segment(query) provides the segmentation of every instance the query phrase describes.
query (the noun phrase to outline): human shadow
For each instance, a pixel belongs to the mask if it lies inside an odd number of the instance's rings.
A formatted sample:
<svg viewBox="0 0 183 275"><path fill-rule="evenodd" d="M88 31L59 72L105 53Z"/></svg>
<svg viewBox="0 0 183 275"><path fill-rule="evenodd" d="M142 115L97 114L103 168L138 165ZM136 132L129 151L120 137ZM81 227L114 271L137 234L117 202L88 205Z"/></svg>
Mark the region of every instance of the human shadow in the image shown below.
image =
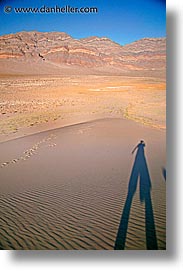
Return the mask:
<svg viewBox="0 0 183 275"><path fill-rule="evenodd" d="M148 250L157 250L158 248L156 234L155 226L151 196L151 181L146 160L144 149L145 145L144 141L141 140L139 144L135 147L132 152L133 154L137 148L137 151L130 178L129 183L127 196L123 211L119 227L115 243L114 250L121 250L125 249L125 244L128 226L128 222L129 220L131 207L134 195L136 191L137 187L138 180L139 178L140 190L140 201L145 203L145 219L146 241L146 246Z"/></svg>
<svg viewBox="0 0 183 275"><path fill-rule="evenodd" d="M162 168L162 174L165 181L166 183L166 170L163 166Z"/></svg>

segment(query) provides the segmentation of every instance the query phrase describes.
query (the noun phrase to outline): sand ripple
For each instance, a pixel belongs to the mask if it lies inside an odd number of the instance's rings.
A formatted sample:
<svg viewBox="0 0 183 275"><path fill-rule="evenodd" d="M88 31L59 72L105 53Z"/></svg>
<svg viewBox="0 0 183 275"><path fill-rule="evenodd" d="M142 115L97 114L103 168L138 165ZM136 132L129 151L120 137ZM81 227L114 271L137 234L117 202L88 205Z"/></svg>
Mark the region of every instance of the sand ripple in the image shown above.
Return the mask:
<svg viewBox="0 0 183 275"><path fill-rule="evenodd" d="M147 207L151 207L156 235L158 249L166 249L166 184L162 174L161 168L164 163L161 151L162 143L157 145L162 134L161 132L152 131L131 122L134 126L134 131L125 137L126 128L125 121L107 120L65 128L67 129L50 131L56 135L50 136L49 132L31 136L24 139L25 144L31 148L24 150L25 146L21 147L22 139L17 140L3 144L4 152L2 159L14 156L7 166L0 170L1 187L0 200L0 249L23 249L28 250L43 249L84 249L113 250L114 248L120 223L127 199L129 184L134 158L131 154L131 149L139 138L139 132L143 131L147 141L147 161L150 174L152 187L149 191L149 198L151 202L145 208L145 203L140 201L139 180L137 184L137 189L130 204L130 209L127 232L125 242L125 249L146 249L146 225ZM39 154L31 155L28 161L22 161L20 156L18 165L14 162L15 156L24 151L23 156L29 154L36 147ZM48 148L57 142L57 146L53 149ZM12 155L12 148L18 148ZM152 142L151 139L154 132L156 134ZM148 234L151 234L150 225ZM132 139L130 142L129 135Z"/></svg>
<svg viewBox="0 0 183 275"><path fill-rule="evenodd" d="M68 191L70 186L50 186L45 188L30 190L21 193L5 196L1 196L1 221L0 232L1 236L0 245L1 249L113 249L119 222L121 205L123 205L125 200L125 195L120 199L111 187L110 187L101 199L100 193L92 192L92 190L85 190L72 194ZM126 248L141 249L145 249L144 236L145 238L144 219L144 207L139 205L137 197L135 198L129 223L128 237L126 243ZM159 243L161 247L165 246L164 233L164 229L161 215L156 221L156 226L159 233Z"/></svg>

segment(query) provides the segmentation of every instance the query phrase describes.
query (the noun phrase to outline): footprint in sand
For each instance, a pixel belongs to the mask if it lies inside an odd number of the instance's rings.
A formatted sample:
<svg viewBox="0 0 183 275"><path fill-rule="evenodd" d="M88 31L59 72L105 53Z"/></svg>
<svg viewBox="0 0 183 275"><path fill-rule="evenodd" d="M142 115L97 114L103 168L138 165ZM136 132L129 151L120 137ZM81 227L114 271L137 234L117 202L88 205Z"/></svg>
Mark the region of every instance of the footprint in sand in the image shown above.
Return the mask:
<svg viewBox="0 0 183 275"><path fill-rule="evenodd" d="M49 143L48 146L49 147L55 147L56 145L57 144L52 142L53 138L54 139L56 139L56 135L51 134L48 138L45 138L41 140L35 144L29 149L28 149L23 152L23 156L18 157L20 158L15 158L9 161L4 162L1 164L0 165L1 168L3 168L11 164L15 164L19 162L20 161L25 161L27 160L34 155L38 153L36 152L41 148L43 144L47 142L51 142L53 143Z"/></svg>
<svg viewBox="0 0 183 275"><path fill-rule="evenodd" d="M10 162L5 162L1 164L1 168L2 168L8 165L9 163Z"/></svg>
<svg viewBox="0 0 183 275"><path fill-rule="evenodd" d="M78 130L77 134L81 134L89 132L92 128L93 127L86 127L86 128Z"/></svg>
<svg viewBox="0 0 183 275"><path fill-rule="evenodd" d="M55 147L56 145L56 143L52 143L54 144L49 144L48 147Z"/></svg>
<svg viewBox="0 0 183 275"><path fill-rule="evenodd" d="M15 163L19 161L19 159L14 159L10 162L13 163Z"/></svg>

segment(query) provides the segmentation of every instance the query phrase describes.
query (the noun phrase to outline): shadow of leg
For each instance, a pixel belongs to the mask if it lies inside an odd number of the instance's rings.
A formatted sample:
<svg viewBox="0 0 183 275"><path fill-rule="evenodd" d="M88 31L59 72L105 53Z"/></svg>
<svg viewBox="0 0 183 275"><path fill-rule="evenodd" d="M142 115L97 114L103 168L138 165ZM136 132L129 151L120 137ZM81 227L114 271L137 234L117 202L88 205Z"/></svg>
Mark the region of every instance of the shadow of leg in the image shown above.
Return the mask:
<svg viewBox="0 0 183 275"><path fill-rule="evenodd" d="M115 243L114 250L124 250L128 226L128 222L130 214L131 205L132 203L133 197L136 191L138 179L139 169L137 160L135 158L135 161L132 170L129 182L128 194L126 200L123 211L119 227Z"/></svg>
<svg viewBox="0 0 183 275"><path fill-rule="evenodd" d="M156 235L155 224L154 220L153 209L151 200L151 196L149 192L148 192L145 197L145 217L146 235L146 245L148 250L157 250L158 248Z"/></svg>
<svg viewBox="0 0 183 275"><path fill-rule="evenodd" d="M129 195L128 195L126 200L122 216L118 231L117 237L116 240L114 250L124 250L125 246L126 237L128 225L128 223L130 212L133 196Z"/></svg>

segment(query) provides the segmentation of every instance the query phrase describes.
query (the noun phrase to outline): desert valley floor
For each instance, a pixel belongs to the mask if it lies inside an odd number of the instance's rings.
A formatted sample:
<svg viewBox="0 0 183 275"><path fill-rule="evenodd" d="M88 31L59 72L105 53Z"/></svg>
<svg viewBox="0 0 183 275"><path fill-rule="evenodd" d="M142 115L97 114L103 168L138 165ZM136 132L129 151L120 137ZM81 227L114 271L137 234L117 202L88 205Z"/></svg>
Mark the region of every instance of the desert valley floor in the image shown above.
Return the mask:
<svg viewBox="0 0 183 275"><path fill-rule="evenodd" d="M165 82L160 78L119 76L85 75L39 76L1 75L0 80L0 185L0 249L140 249L166 249L166 135L165 110L166 106ZM131 153L141 139L145 142L144 154L138 157L138 151ZM139 166L137 162L141 162L145 172L137 171ZM133 188L133 196L128 194ZM146 179L148 186L143 186Z"/></svg>

